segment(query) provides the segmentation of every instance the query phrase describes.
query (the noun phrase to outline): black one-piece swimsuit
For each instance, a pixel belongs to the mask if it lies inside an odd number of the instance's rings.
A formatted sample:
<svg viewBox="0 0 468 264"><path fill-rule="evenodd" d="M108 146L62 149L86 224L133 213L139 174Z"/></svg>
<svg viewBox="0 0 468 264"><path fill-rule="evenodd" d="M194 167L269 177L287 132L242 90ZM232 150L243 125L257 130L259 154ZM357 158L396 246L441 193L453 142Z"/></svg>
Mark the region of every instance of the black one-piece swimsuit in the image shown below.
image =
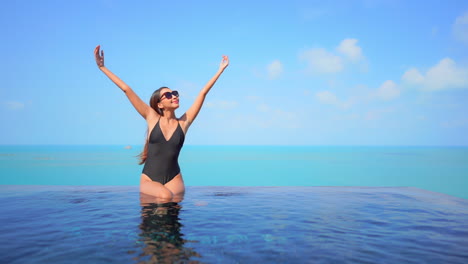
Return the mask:
<svg viewBox="0 0 468 264"><path fill-rule="evenodd" d="M151 180L165 184L171 180L180 173L180 168L178 162L178 157L184 142L185 136L179 122L176 129L170 138L166 140L161 130L160 125L158 120L149 137L147 158L142 172L147 175Z"/></svg>

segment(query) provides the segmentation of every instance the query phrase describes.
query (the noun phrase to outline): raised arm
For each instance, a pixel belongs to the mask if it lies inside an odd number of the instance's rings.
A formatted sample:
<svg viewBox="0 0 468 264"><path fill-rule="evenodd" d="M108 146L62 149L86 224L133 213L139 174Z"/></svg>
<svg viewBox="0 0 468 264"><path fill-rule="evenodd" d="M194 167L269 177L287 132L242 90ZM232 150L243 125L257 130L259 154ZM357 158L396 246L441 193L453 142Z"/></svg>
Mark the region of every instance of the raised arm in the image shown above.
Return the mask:
<svg viewBox="0 0 468 264"><path fill-rule="evenodd" d="M103 50L100 52L100 44L95 48L94 52L97 65L102 72L112 81L125 93L127 97L134 107L142 117L146 119L152 114L158 114L150 106L143 102L133 90L124 82L117 76L104 66L104 54Z"/></svg>
<svg viewBox="0 0 468 264"><path fill-rule="evenodd" d="M206 96L224 70L229 64L229 61L228 56L223 56L223 57L218 70L214 76L210 79L200 92L192 105L187 111L185 114L186 118L186 122L188 123L188 126L192 123L200 111L206 97Z"/></svg>

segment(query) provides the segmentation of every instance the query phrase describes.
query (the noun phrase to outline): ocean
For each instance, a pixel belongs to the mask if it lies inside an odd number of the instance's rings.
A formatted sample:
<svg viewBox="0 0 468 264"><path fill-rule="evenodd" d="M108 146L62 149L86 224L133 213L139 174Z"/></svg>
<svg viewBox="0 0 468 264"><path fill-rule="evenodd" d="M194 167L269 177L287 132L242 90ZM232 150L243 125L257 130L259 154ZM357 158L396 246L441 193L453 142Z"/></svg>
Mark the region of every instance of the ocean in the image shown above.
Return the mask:
<svg viewBox="0 0 468 264"><path fill-rule="evenodd" d="M384 146L380 147L352 146L183 146L179 161L186 186L356 186L379 187L414 187L468 199L468 147L404 147ZM65 185L138 186L142 167L138 163L137 157L143 146L133 146L129 149L124 146L0 146L0 185Z"/></svg>

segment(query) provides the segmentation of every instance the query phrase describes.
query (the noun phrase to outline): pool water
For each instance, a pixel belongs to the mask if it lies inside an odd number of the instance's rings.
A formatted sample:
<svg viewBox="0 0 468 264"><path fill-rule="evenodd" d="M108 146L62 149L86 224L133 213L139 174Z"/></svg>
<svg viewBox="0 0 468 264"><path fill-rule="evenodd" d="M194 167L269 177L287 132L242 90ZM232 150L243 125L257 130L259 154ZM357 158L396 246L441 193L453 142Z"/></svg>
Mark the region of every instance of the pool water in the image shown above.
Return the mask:
<svg viewBox="0 0 468 264"><path fill-rule="evenodd" d="M180 203L154 204L140 196L137 186L37 186L1 185L0 190L0 263L468 263L468 200L448 195L410 187L206 187L189 186L184 200Z"/></svg>

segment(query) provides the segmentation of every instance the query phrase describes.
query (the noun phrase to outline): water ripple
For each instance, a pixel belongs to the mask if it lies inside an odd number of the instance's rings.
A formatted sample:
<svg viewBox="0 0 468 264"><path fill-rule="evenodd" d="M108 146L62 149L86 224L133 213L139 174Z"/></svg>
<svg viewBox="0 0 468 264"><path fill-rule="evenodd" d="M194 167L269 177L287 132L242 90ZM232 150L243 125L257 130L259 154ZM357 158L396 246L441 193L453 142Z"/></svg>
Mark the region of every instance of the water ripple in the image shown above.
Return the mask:
<svg viewBox="0 0 468 264"><path fill-rule="evenodd" d="M9 241L0 245L0 255L4 263L154 263L158 262L179 263L468 263L468 257L468 204L465 200L410 188L352 188L314 187L306 188L286 187L268 188L188 187L184 201L178 204L151 204L139 203L138 188L96 187L57 187L17 188L0 186L0 241Z"/></svg>

